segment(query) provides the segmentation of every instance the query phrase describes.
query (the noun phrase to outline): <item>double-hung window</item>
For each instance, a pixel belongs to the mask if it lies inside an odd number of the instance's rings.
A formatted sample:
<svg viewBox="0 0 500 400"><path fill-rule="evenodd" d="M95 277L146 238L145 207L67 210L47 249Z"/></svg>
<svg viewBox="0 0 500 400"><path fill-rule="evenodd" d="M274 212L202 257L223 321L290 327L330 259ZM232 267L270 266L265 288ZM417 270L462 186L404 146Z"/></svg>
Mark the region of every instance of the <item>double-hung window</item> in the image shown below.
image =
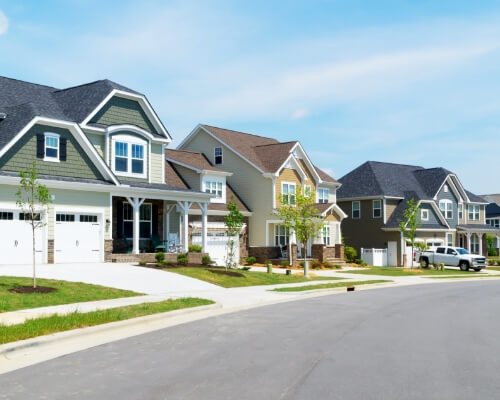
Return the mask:
<svg viewBox="0 0 500 400"><path fill-rule="evenodd" d="M114 156L113 167L115 172L121 175L144 177L145 175L145 143L131 142L121 138L114 141Z"/></svg>
<svg viewBox="0 0 500 400"><path fill-rule="evenodd" d="M470 205L472 204L468 205L468 219L474 221L479 221L480 217L480 206L478 205Z"/></svg>
<svg viewBox="0 0 500 400"><path fill-rule="evenodd" d="M452 247L453 245L453 235L452 233L448 233L446 234L447 240L447 246Z"/></svg>
<svg viewBox="0 0 500 400"><path fill-rule="evenodd" d="M380 218L382 215L382 204L381 200L373 200L373 218Z"/></svg>
<svg viewBox="0 0 500 400"><path fill-rule="evenodd" d="M296 184L294 183L282 183L282 203L285 204L295 205L296 189Z"/></svg>
<svg viewBox="0 0 500 400"><path fill-rule="evenodd" d="M149 239L152 233L152 205L149 203L145 203L140 206L139 215L139 237L142 239ZM123 206L123 236L129 239L133 237L133 208L130 203L124 201Z"/></svg>
<svg viewBox="0 0 500 400"><path fill-rule="evenodd" d="M460 219L458 220L463 219L463 204L459 203L458 206L458 217Z"/></svg>
<svg viewBox="0 0 500 400"><path fill-rule="evenodd" d="M215 147L214 150L214 164L218 165L223 163L223 156L222 147Z"/></svg>
<svg viewBox="0 0 500 400"><path fill-rule="evenodd" d="M318 188L318 203L328 203L329 193L329 189L325 188Z"/></svg>
<svg viewBox="0 0 500 400"><path fill-rule="evenodd" d="M275 225L275 246L279 246L282 247L289 244L289 232L287 228L283 225Z"/></svg>
<svg viewBox="0 0 500 400"><path fill-rule="evenodd" d="M355 219L360 219L361 216L360 203L359 201L353 201L352 204L352 218Z"/></svg>
<svg viewBox="0 0 500 400"><path fill-rule="evenodd" d="M58 134L52 133L45 133L44 138L45 144L45 148L44 161L59 161L59 140L60 138Z"/></svg>
<svg viewBox="0 0 500 400"><path fill-rule="evenodd" d="M328 246L332 243L331 242L330 225L324 225L322 229L322 238L323 244Z"/></svg>
<svg viewBox="0 0 500 400"><path fill-rule="evenodd" d="M206 182L205 180L205 192L210 193L216 195L217 198L222 198L222 182L218 181L211 181L207 180Z"/></svg>
<svg viewBox="0 0 500 400"><path fill-rule="evenodd" d="M439 202L439 206L440 210L445 218L448 219L453 219L453 205L451 201L452 200L440 200Z"/></svg>

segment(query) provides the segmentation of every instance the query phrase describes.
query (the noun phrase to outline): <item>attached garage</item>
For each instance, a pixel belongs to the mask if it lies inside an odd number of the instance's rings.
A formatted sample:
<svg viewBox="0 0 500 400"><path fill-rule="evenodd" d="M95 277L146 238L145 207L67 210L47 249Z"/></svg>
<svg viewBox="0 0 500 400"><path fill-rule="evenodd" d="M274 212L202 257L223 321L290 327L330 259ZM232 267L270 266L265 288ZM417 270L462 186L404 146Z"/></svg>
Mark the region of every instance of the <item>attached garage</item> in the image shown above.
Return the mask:
<svg viewBox="0 0 500 400"><path fill-rule="evenodd" d="M14 208L0 208L0 264L28 264L32 263L32 231L31 224L25 219L25 215L17 210ZM37 263L46 263L46 226L35 230L35 255Z"/></svg>
<svg viewBox="0 0 500 400"><path fill-rule="evenodd" d="M223 231L211 231L209 230L207 234L207 252L215 263L220 266L224 266L226 261L227 245L231 237L227 236ZM239 263L239 237L235 236L233 239L235 243L235 261ZM192 234L192 243L201 245L202 241L201 234Z"/></svg>
<svg viewBox="0 0 500 400"><path fill-rule="evenodd" d="M57 210L55 216L54 239L54 263L89 262L102 262L104 258L103 255L103 217L100 213L67 211Z"/></svg>

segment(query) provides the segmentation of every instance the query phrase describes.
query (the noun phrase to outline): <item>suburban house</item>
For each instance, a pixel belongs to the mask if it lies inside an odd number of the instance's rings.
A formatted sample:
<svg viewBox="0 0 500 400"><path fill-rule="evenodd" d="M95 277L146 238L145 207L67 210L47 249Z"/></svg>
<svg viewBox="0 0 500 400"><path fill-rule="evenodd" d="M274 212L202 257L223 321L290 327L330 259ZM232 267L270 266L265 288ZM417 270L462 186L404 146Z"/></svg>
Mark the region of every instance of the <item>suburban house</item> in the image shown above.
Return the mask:
<svg viewBox="0 0 500 400"><path fill-rule="evenodd" d="M486 223L496 228L500 228L500 194L492 194L488 195L482 195L481 197L485 199L489 203L486 207ZM494 246L497 250L497 254L500 254L500 236L497 236L495 246Z"/></svg>
<svg viewBox="0 0 500 400"><path fill-rule="evenodd" d="M466 190L455 174L443 168L425 168L417 166L368 161L347 174L339 180L342 185L337 192L337 200L339 205L348 216L342 223L342 229L346 245L354 246L360 255L361 249L386 251L385 265L403 265L404 254L410 254L405 247L405 241L399 229L399 224L407 207L407 201L413 198L419 204L418 219L417 240L425 243L429 246L446 245L463 247L476 254L486 255L486 234L500 235L500 230L486 224L485 208L487 203L484 199Z"/></svg>
<svg viewBox="0 0 500 400"><path fill-rule="evenodd" d="M232 172L225 171L212 165L208 159L201 153L179 150L165 149L166 181L178 187L209 193L213 195L207 208L207 241L206 250L217 265L224 265L228 240L234 240L236 245L236 255L243 259L247 254L247 233L248 218L253 214L227 181L227 177L233 176ZM226 229L224 219L228 214L227 205L232 199L236 203L238 210L244 215L244 224L238 237L231 238L226 235ZM195 203L189 210L189 242L193 244L201 244L202 213L199 205ZM177 237L182 216L178 207L171 206L167 212L166 227L167 236Z"/></svg>
<svg viewBox="0 0 500 400"><path fill-rule="evenodd" d="M298 141L280 142L275 139L206 125L198 125L178 146L179 150L203 154L210 164L219 170L226 171L227 175L220 175L219 181L228 186L249 209L247 232L248 238L248 255L254 256L260 261L285 257L283 250L291 241L293 262L304 255L321 260L332 259L343 259L340 223L346 215L336 204L336 192L340 185L336 180L314 165ZM317 238L306 244L296 243L292 232L288 232L273 213L284 198L292 205L295 201L295 195L299 189L307 193L314 193L319 216L325 221L324 228ZM174 163L174 156L167 150L167 161ZM202 191L208 189L202 178L200 182Z"/></svg>
<svg viewBox="0 0 500 400"><path fill-rule="evenodd" d="M165 162L165 150L172 139L149 102L144 95L108 80L102 80L70 88L61 89L0 77L0 263L29 263L31 259L31 232L23 214L16 205L16 193L19 183L19 172L31 166L35 160L41 182L49 188L53 202L45 209L40 209L40 218L46 222L45 227L37 232L36 254L38 262L47 263L107 261L154 250L155 246L175 244L179 250L187 251L189 240L189 209L196 204L200 222L200 242L206 250L208 209L213 194L189 188L173 175ZM176 228L168 232L169 212L175 208L180 214Z"/></svg>

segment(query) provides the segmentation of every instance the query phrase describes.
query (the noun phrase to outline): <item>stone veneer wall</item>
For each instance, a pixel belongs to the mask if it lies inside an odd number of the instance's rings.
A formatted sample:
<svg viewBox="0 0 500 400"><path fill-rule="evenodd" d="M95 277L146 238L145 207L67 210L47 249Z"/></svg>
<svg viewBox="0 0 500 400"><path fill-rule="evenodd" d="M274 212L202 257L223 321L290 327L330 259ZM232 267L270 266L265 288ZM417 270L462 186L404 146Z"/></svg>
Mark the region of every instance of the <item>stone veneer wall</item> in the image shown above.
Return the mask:
<svg viewBox="0 0 500 400"><path fill-rule="evenodd" d="M248 247L248 255L256 258L257 262L262 263L266 260L271 259L277 259L281 257L281 252L279 247Z"/></svg>
<svg viewBox="0 0 500 400"><path fill-rule="evenodd" d="M334 246L326 246L322 244L312 244L312 258L317 260L321 262L327 261L328 259L332 259L334 258L344 260L344 244L337 244Z"/></svg>
<svg viewBox="0 0 500 400"><path fill-rule="evenodd" d="M52 239L50 240L48 240L48 264L54 264L54 240Z"/></svg>
<svg viewBox="0 0 500 400"><path fill-rule="evenodd" d="M151 263L156 262L155 255L157 253L142 253L138 254L112 254L110 261L112 262L125 263L129 263L138 262L142 260ZM188 253L189 263L197 264L201 264L202 256L208 254L204 253ZM176 263L177 259L178 253L165 253L165 261Z"/></svg>

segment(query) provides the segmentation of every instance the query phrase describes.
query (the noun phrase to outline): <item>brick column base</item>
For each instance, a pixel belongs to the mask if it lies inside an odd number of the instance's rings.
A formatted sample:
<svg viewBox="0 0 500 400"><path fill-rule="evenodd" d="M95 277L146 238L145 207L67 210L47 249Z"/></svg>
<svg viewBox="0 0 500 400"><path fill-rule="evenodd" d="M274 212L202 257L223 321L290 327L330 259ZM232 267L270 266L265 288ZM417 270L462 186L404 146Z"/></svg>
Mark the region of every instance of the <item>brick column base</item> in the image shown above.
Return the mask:
<svg viewBox="0 0 500 400"><path fill-rule="evenodd" d="M105 253L104 258L105 262L111 262L112 260L113 242L113 240L105 240L104 247L104 251Z"/></svg>
<svg viewBox="0 0 500 400"><path fill-rule="evenodd" d="M53 240L48 240L48 250L47 259L49 264L54 264L54 240L52 239Z"/></svg>

